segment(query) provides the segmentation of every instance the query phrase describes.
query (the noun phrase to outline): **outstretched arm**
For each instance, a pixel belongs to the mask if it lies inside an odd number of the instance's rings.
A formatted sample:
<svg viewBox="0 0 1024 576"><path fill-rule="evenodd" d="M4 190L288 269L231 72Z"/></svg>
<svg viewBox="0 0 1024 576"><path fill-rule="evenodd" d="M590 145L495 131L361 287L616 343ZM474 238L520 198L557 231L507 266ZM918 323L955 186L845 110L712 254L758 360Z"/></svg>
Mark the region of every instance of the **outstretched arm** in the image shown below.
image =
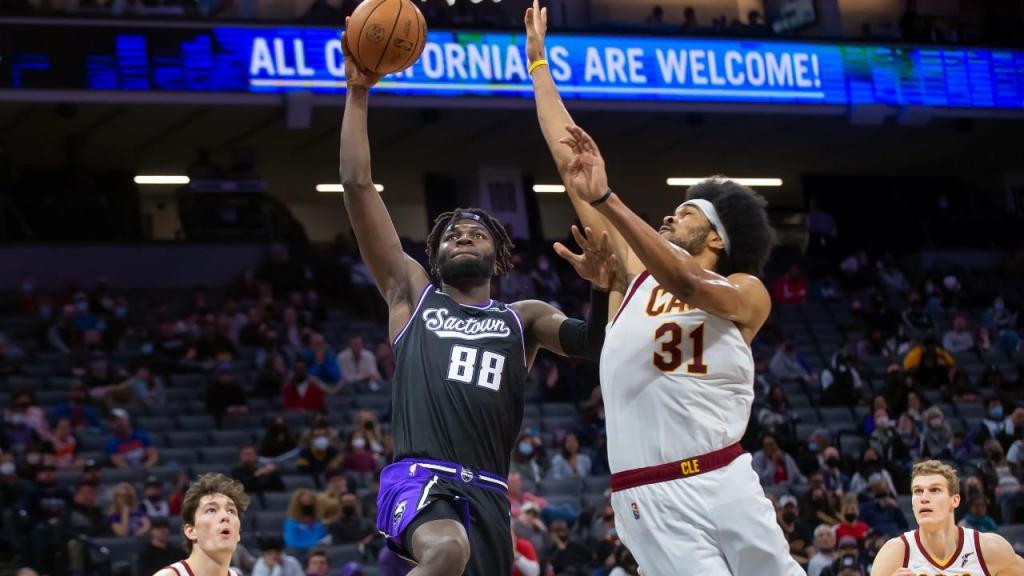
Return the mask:
<svg viewBox="0 0 1024 576"><path fill-rule="evenodd" d="M577 227L573 225L572 234L583 251L577 255L559 242L554 245L556 252L570 263L581 277L591 283L590 310L586 321L570 318L550 304L535 300L520 302L513 305L522 319L527 337L527 362L530 366L538 349L545 348L561 355L588 358L596 362L600 357L608 321L608 303L609 291L613 286L613 280L621 273L617 272L617 259L610 248L608 234L602 234L599 241L594 232L588 227L582 235Z"/></svg>
<svg viewBox="0 0 1024 576"><path fill-rule="evenodd" d="M569 166L573 158L572 151L560 142L566 135L565 128L574 123L563 103L548 65L536 66L531 76L533 84L539 124L545 140L554 159L561 179L576 213L584 227L589 227L599 235L605 232L609 233L612 247L620 262L624 263L625 283L642 270L642 266L636 258L631 258L629 246L602 215L581 198L570 185ZM530 64L546 59L545 39L547 28L547 8L539 8L539 0L534 0L532 7L527 9L525 19L527 42L526 51Z"/></svg>
<svg viewBox="0 0 1024 576"><path fill-rule="evenodd" d="M893 538L886 543L879 551L872 565L871 576L914 576L914 572L902 566L906 551L906 546L900 538Z"/></svg>
<svg viewBox="0 0 1024 576"><path fill-rule="evenodd" d="M592 138L579 127L572 127L568 129L572 137L566 145L575 153L570 168L572 184L584 201L598 203L598 210L623 236L644 266L667 291L697 307L716 315L725 317L738 324L749 343L769 315L771 302L767 291L759 279L751 275L739 273L725 277L705 269L690 253L668 241L633 212L608 188L604 160Z"/></svg>
<svg viewBox="0 0 1024 576"><path fill-rule="evenodd" d="M344 201L363 258L370 270L379 290L389 306L389 329L392 339L409 318L416 297L429 282L429 277L418 263L403 252L399 237L386 207L372 180L370 154L367 124L369 90L381 77L359 69L350 54L344 37L341 45L345 51L345 67L347 83L347 94L341 133L340 150L340 176L345 190Z"/></svg>

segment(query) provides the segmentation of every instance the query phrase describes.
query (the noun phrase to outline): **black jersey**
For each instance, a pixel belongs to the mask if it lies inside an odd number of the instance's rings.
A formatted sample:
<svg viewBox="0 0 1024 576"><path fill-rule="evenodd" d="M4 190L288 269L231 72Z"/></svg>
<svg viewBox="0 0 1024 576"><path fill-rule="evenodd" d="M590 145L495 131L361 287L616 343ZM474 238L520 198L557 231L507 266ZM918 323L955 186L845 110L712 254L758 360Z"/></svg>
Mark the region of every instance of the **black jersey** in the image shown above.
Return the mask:
<svg viewBox="0 0 1024 576"><path fill-rule="evenodd" d="M408 323L396 338L392 429L394 438L396 459L412 457L447 461L505 476L508 472L510 456L522 426L525 382L527 377L523 328L517 315L505 304L492 301L488 306L461 305L434 286L427 286Z"/></svg>

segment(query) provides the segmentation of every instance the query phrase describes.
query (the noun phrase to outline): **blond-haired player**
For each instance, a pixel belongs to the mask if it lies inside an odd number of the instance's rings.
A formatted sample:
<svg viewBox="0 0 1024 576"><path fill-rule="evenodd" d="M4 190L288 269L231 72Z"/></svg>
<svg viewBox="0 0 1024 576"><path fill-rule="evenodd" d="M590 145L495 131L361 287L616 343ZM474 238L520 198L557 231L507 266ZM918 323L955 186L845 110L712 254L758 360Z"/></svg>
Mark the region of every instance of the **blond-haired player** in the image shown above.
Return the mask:
<svg viewBox="0 0 1024 576"><path fill-rule="evenodd" d="M872 567L871 576L1024 576L1024 561L1003 537L990 533L981 533L972 529L959 527L955 524L954 513L961 501L959 477L953 468L936 460L918 462L912 469L912 496L913 512L919 527L887 542L879 552Z"/></svg>
<svg viewBox="0 0 1024 576"><path fill-rule="evenodd" d="M231 559L240 540L240 517L250 502L241 483L221 474L206 474L199 477L189 488L184 497L182 507L183 529L187 548L191 551L188 558L158 571L154 576L240 576L230 566Z"/></svg>

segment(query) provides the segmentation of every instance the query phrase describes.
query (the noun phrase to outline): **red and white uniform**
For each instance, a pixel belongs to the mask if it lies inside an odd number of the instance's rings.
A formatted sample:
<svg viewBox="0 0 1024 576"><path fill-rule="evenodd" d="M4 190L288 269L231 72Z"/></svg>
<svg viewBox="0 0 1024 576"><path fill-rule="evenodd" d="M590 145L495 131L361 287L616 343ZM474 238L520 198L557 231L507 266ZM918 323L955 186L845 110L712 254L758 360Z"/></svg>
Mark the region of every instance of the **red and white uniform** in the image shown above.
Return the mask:
<svg viewBox="0 0 1024 576"><path fill-rule="evenodd" d="M186 560L183 560L167 567L161 570L171 569L178 576L196 576ZM228 571L227 576L241 576L241 574L233 568L229 568Z"/></svg>
<svg viewBox="0 0 1024 576"><path fill-rule="evenodd" d="M956 551L947 559L934 559L925 549L920 539L919 530L915 530L904 533L901 537L906 547L902 567L911 569L916 576L989 576L981 548L979 533L972 529L958 527L959 533L959 539Z"/></svg>
<svg viewBox="0 0 1024 576"><path fill-rule="evenodd" d="M693 307L664 290L650 274L644 271L633 280L617 315L608 329L600 365L613 489L612 504L616 514L616 531L637 559L644 576L675 576L684 565L689 574L798 576L806 574L789 555L789 547L776 521L776 514L752 468L750 455L742 453L737 444L745 432L753 401L754 364L751 351L734 322ZM654 468L676 472L675 479L659 480ZM616 480L625 476L635 480L626 486Z"/></svg>

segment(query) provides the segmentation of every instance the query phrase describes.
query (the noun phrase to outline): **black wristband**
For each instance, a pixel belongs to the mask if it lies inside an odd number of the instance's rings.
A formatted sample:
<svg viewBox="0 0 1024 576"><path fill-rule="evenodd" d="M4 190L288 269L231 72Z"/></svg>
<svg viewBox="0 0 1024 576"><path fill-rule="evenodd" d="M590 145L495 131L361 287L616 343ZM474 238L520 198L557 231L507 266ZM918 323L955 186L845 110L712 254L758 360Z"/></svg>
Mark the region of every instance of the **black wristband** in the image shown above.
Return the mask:
<svg viewBox="0 0 1024 576"><path fill-rule="evenodd" d="M613 193L613 192L609 187L605 194L601 197L595 200L590 202L591 207L596 207L602 204L608 200Z"/></svg>

